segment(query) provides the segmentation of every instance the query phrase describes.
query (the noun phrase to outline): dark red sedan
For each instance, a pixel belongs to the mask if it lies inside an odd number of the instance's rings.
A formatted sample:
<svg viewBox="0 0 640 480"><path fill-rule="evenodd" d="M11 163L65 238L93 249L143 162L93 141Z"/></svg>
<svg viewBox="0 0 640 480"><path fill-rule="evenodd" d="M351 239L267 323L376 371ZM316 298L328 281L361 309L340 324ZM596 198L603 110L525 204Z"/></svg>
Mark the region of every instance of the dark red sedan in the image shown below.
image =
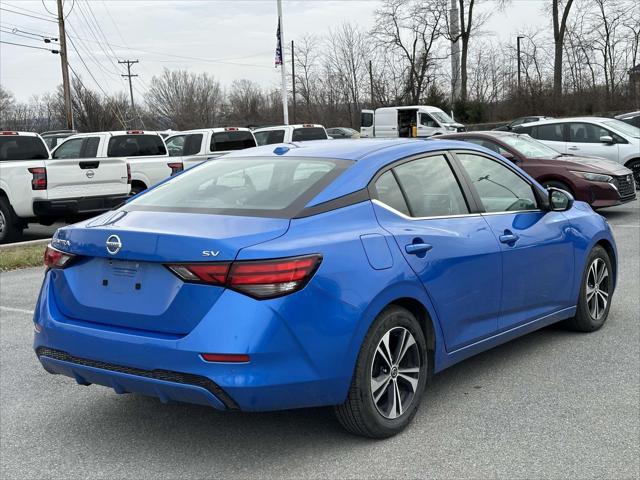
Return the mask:
<svg viewBox="0 0 640 480"><path fill-rule="evenodd" d="M500 154L516 164L546 187L553 186L570 192L576 200L587 202L594 208L610 207L631 201L636 198L635 187L631 170L615 162L595 157L581 157L562 154L525 134L518 134L509 132L491 131L489 132L468 132L438 136L439 139L446 138L465 141L480 145Z"/></svg>

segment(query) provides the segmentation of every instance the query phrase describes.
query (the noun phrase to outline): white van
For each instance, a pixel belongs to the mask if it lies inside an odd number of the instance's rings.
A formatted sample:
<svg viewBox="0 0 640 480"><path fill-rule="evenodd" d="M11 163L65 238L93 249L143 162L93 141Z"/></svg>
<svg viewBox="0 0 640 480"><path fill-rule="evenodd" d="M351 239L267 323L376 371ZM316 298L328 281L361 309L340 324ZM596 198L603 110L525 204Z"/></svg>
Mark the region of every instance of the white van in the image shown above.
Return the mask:
<svg viewBox="0 0 640 480"><path fill-rule="evenodd" d="M401 107L385 107L374 110L361 110L361 127L360 132L362 138L428 137L441 134L466 131L464 125L456 122L441 109L431 106L405 106Z"/></svg>

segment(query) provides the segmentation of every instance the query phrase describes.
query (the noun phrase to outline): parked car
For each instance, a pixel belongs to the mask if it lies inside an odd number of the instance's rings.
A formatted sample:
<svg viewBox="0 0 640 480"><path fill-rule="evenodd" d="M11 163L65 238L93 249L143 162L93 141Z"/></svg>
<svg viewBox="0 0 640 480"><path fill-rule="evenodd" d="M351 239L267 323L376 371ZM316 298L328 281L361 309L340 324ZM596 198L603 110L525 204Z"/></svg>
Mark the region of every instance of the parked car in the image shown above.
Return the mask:
<svg viewBox="0 0 640 480"><path fill-rule="evenodd" d="M131 195L135 195L170 176L173 172L164 141L158 133L139 130L100 132L78 134L67 138L52 151L52 159L74 159L84 161L92 161L98 158L100 163L104 159L113 158L122 158L129 163L131 170Z"/></svg>
<svg viewBox="0 0 640 480"><path fill-rule="evenodd" d="M562 154L527 135L508 132L489 132L471 132L447 135L443 137L469 142L480 145L501 155L516 164L545 187L556 187L569 192L577 200L587 202L594 208L608 207L628 202L636 199L632 170L612 161L593 157L581 157Z"/></svg>
<svg viewBox="0 0 640 480"><path fill-rule="evenodd" d="M179 174L116 210L90 221L58 229L44 257L47 268L35 315L35 352L47 372L69 376L82 385L101 384L121 393L130 392L211 406L223 410L259 411L333 405L341 423L352 433L379 438L398 433L413 419L431 375L473 355L524 334L561 320L576 331L597 331L607 319L618 272L615 240L605 219L561 189L546 190L519 168L485 149L460 141L373 140L319 141L264 147L235 152Z"/></svg>
<svg viewBox="0 0 640 480"><path fill-rule="evenodd" d="M594 156L606 158L623 165L632 170L635 180L636 188L640 188L640 129L616 119L596 117L576 117L537 122L517 127L514 131L527 134L541 141L561 153L583 156Z"/></svg>
<svg viewBox="0 0 640 480"><path fill-rule="evenodd" d="M44 141L40 135L30 132L2 131L0 135L0 243L7 243L18 239L29 223L40 223L48 226L61 219L81 219L101 213L121 203L127 198L130 187L130 173L127 163L121 159L109 158L99 162L59 159L51 160L49 152Z"/></svg>
<svg viewBox="0 0 640 480"><path fill-rule="evenodd" d="M421 105L413 106L391 107L379 108L375 110L361 110L361 126L360 133L362 138L430 137L436 135L459 131L466 131L464 125L454 121L450 116L437 107Z"/></svg>
<svg viewBox="0 0 640 480"><path fill-rule="evenodd" d="M615 118L636 127L640 129L640 111L633 111L635 112L624 113L626 114L617 115Z"/></svg>
<svg viewBox="0 0 640 480"><path fill-rule="evenodd" d="M511 131L514 127L525 124L549 119L553 119L553 117L543 116L528 116L522 117L517 118L506 124L499 127L492 129L498 131Z"/></svg>
<svg viewBox="0 0 640 480"><path fill-rule="evenodd" d="M360 133L353 129L346 127L333 127L327 129L327 133L331 138L335 139L360 138Z"/></svg>
<svg viewBox="0 0 640 480"><path fill-rule="evenodd" d="M41 136L45 142L49 151L53 150L61 141L68 137L77 133L77 130L57 130L53 131L42 132Z"/></svg>
<svg viewBox="0 0 640 480"><path fill-rule="evenodd" d="M172 161L171 165L173 174L201 163L207 160L215 158L233 151L257 146L255 138L250 129L238 127L222 127L184 131L164 139Z"/></svg>
<svg viewBox="0 0 640 480"><path fill-rule="evenodd" d="M290 125L266 127L252 130L258 145L266 145L280 143L288 143L301 141L318 140L325 140L329 138L325 129L322 125L316 124L298 124L294 125Z"/></svg>

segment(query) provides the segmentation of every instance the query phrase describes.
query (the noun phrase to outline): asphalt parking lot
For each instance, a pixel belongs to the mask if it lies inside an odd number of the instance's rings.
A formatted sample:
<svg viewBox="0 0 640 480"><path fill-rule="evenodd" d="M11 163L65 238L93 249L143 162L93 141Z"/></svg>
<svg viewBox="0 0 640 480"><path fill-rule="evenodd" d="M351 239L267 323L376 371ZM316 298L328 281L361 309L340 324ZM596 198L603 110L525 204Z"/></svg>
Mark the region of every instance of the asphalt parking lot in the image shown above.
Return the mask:
<svg viewBox="0 0 640 480"><path fill-rule="evenodd" d="M465 361L436 376L412 425L402 434L386 441L373 441L350 436L334 421L331 409L313 409L262 414L222 413L204 407L180 404L162 404L158 400L132 395L119 396L107 388L78 386L70 378L48 375L41 367L30 347L33 333L31 318L43 271L38 268L0 274L0 433L1 477L7 479L40 478L380 478L640 478L640 201L602 211L612 224L620 254L619 282L607 325L594 334L576 334L554 325Z"/></svg>

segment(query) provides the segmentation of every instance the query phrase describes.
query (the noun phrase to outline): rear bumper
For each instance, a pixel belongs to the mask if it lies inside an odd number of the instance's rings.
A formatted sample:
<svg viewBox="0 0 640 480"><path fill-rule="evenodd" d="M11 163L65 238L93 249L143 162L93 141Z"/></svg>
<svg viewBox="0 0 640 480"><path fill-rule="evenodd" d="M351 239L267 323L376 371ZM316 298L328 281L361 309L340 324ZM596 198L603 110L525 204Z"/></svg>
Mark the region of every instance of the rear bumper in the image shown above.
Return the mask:
<svg viewBox="0 0 640 480"><path fill-rule="evenodd" d="M85 197L64 199L48 200L38 200L34 201L33 206L34 215L40 217L53 217L76 216L88 215L102 213L115 207L127 199L128 195L116 195L114 196L107 196Z"/></svg>

